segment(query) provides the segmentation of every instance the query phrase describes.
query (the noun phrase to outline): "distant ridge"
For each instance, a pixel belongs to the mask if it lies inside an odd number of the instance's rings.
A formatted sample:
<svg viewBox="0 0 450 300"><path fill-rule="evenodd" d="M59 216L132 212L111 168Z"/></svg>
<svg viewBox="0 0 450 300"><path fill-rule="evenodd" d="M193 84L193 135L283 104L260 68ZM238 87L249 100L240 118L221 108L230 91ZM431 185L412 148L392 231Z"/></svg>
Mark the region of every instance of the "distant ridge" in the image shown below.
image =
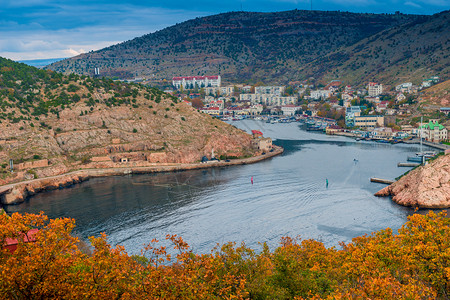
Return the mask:
<svg viewBox="0 0 450 300"><path fill-rule="evenodd" d="M387 29L414 21L427 20L424 16L397 14L369 14L341 12L307 11L295 10L291 11L267 13L247 12L233 12L193 19L135 39L97 51L84 54L52 64L50 69L66 73L93 74L94 68L99 67L103 75L124 78L132 78L138 76L152 76L169 79L173 76L186 75L203 75L220 74L225 81L264 82L284 82L305 77L305 73L297 71L305 65L343 47L348 47L368 37Z"/></svg>
<svg viewBox="0 0 450 300"><path fill-rule="evenodd" d="M42 59L28 60L24 60L18 61L18 62L26 64L33 67L42 68L53 63L66 59L67 58L52 58L48 59Z"/></svg>
<svg viewBox="0 0 450 300"><path fill-rule="evenodd" d="M438 76L443 80L449 79L450 69L450 11L445 11L434 15L422 17L409 23L390 28L362 40L350 46L331 53L300 68L299 73L329 80L338 78L353 83L361 83L373 80L393 84L397 84L407 81L414 81L417 85L425 78L432 76Z"/></svg>

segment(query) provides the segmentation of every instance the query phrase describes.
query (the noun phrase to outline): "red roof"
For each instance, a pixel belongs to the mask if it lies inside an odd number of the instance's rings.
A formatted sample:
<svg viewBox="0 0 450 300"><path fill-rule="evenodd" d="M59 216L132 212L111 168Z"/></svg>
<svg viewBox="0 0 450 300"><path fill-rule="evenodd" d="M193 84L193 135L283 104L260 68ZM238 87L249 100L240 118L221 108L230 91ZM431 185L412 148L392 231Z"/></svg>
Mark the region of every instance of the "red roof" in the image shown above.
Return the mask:
<svg viewBox="0 0 450 300"><path fill-rule="evenodd" d="M252 130L252 134L255 135L261 135L262 136L263 135L261 131L257 130Z"/></svg>
<svg viewBox="0 0 450 300"><path fill-rule="evenodd" d="M5 239L6 245L3 246L12 253L17 249L17 246L19 242L16 238L7 238ZM36 234L39 230L37 229L30 229L26 234L24 233L21 234L24 242L35 242L36 240L35 236Z"/></svg>

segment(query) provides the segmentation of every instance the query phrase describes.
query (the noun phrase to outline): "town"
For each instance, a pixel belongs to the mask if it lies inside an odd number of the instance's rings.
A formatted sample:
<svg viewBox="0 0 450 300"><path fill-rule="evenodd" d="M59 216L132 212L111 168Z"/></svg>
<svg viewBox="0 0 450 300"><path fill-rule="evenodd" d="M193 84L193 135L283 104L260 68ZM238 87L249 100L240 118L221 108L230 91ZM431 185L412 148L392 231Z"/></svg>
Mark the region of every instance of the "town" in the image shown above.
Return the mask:
<svg viewBox="0 0 450 300"><path fill-rule="evenodd" d="M433 143L448 142L448 130L443 124L448 119L449 107L436 108L432 116L421 116L417 110L417 102L423 90L439 83L439 77L435 76L424 80L420 85L415 85L411 82L407 82L394 86L386 86L381 83L369 82L363 87L355 88L337 80L331 81L325 86L320 84L316 85L308 81L294 81L285 86L266 86L261 83L253 85L236 84L222 85L221 76L198 76L176 77L172 79L173 89L166 88L165 92L169 93L202 112L226 121L248 118L259 120L264 120L269 123L300 121L304 123L307 130L322 131L328 134L344 135L364 139L371 139L383 141L397 142L418 137Z"/></svg>

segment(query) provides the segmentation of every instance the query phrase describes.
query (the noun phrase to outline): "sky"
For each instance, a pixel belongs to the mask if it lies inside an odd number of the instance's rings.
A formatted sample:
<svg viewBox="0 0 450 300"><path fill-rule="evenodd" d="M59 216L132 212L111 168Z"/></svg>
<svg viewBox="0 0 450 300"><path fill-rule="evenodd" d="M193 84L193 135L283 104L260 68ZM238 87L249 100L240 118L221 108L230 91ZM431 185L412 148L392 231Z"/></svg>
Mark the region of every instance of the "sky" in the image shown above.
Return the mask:
<svg viewBox="0 0 450 300"><path fill-rule="evenodd" d="M255 11L262 12L281 11L297 9L302 10L311 9L311 1L313 10L335 10L355 12L384 13L393 13L397 11L409 14L432 14L450 9L450 0L225 0L169 0L68 0L0 0L0 56L15 60L27 60L71 57L86 52L99 49L144 35L193 18L233 11Z"/></svg>

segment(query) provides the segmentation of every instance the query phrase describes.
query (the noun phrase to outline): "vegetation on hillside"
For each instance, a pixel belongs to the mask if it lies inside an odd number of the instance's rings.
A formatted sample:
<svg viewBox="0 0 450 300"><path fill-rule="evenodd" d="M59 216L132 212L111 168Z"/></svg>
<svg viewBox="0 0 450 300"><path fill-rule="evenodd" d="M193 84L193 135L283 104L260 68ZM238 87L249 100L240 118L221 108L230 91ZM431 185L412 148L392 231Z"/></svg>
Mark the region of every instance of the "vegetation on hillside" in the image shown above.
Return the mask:
<svg viewBox="0 0 450 300"><path fill-rule="evenodd" d="M128 255L122 246L112 247L107 243L105 235L90 238L91 247L70 234L75 226L74 220L65 218L50 220L44 215L16 214L9 216L0 214L0 244L4 246L7 238L18 240L18 249L13 252L5 248L0 248L0 297L4 299L41 299L60 298L83 299L306 299L447 299L450 295L450 220L444 213L436 214L431 212L427 215L413 214L395 236L390 228L369 235L355 238L351 243L341 245L342 249L327 248L319 241L282 238L280 246L272 251L264 244L259 252L242 245L231 243L218 246L208 254L194 253L182 238L174 235L167 236L173 247L158 246L158 241L154 240L143 249L141 255ZM35 235L36 241L25 243L23 233L36 227L40 231Z"/></svg>
<svg viewBox="0 0 450 300"><path fill-rule="evenodd" d="M100 69L101 75L133 78L137 76L153 76L170 79L174 76L187 75L204 75L221 74L225 79L235 82L243 81L252 82L263 80L273 82L285 82L299 78L303 75L297 72L300 67L309 62L344 46L349 46L363 39L388 28L422 18L418 16L398 14L368 14L341 12L307 11L294 10L283 12L265 13L243 12L234 12L193 19L141 37L97 51L84 54L52 64L48 68L65 73L72 72L80 74L93 74L96 67Z"/></svg>
<svg viewBox="0 0 450 300"><path fill-rule="evenodd" d="M444 80L449 79L450 67L450 11L445 11L438 14L419 18L411 22L381 31L354 44L331 53L302 67L300 73L311 76L322 78L326 81L337 78L353 84L367 83L369 81L379 81L383 83L398 84L408 81L412 81L420 85L423 79L433 76L439 76Z"/></svg>
<svg viewBox="0 0 450 300"><path fill-rule="evenodd" d="M66 75L49 70L42 70L19 63L0 57L0 120L8 120L16 123L22 120L30 121L49 114L57 114L63 110L72 106L81 101L90 107L93 107L100 103L105 104L109 107L123 105L135 105L137 96L141 93L147 100L160 101L163 96L172 97L157 89L114 81L110 79L94 78L74 74ZM98 97L97 93L108 94L108 97ZM176 103L177 99L173 97L172 101Z"/></svg>

